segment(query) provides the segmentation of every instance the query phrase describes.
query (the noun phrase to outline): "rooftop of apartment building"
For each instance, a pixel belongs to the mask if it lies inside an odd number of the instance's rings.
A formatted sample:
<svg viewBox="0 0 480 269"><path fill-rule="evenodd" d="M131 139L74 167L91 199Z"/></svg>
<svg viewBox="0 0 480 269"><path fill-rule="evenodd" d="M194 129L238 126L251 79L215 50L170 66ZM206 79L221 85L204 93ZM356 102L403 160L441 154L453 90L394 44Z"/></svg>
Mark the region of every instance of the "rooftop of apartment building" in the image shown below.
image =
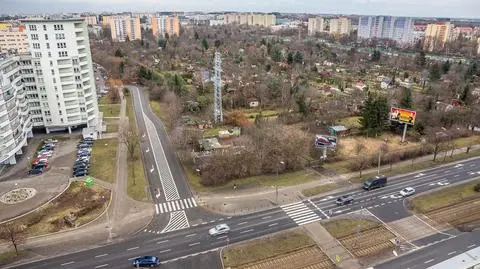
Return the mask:
<svg viewBox="0 0 480 269"><path fill-rule="evenodd" d="M81 17L35 17L37 18L32 17L31 18L27 18L19 20L23 23L36 22L63 22L67 21L78 22L83 22L85 18Z"/></svg>

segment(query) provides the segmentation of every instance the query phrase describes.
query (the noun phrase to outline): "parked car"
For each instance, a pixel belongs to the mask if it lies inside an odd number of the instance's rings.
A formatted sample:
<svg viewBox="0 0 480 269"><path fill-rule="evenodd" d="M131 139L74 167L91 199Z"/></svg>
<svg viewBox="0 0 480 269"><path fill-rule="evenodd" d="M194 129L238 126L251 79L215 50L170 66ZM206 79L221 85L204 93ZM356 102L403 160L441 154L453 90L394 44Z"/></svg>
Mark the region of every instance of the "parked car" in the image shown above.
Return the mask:
<svg viewBox="0 0 480 269"><path fill-rule="evenodd" d="M139 257L134 260L133 262L133 266L138 267L158 267L160 264L159 258L155 256L142 256L144 257Z"/></svg>
<svg viewBox="0 0 480 269"><path fill-rule="evenodd" d="M88 175L88 169L79 169L77 170L76 170L73 172L73 176L76 177L84 176Z"/></svg>
<svg viewBox="0 0 480 269"><path fill-rule="evenodd" d="M33 168L37 167L46 168L48 167L48 162L47 162L41 161L43 162L37 162L37 163L32 165Z"/></svg>
<svg viewBox="0 0 480 269"><path fill-rule="evenodd" d="M34 175L41 174L43 173L43 168L37 167L35 168L33 168L28 171L29 176L30 175Z"/></svg>
<svg viewBox="0 0 480 269"><path fill-rule="evenodd" d="M209 234L212 236L215 236L227 233L230 231L230 227L226 224L219 224L209 230Z"/></svg>
<svg viewBox="0 0 480 269"><path fill-rule="evenodd" d="M48 150L52 151L56 148L54 146L50 145L43 145L41 148L41 150Z"/></svg>
<svg viewBox="0 0 480 269"><path fill-rule="evenodd" d="M353 202L354 198L350 195L345 195L343 196L342 196L336 199L336 204L339 205L345 205Z"/></svg>
<svg viewBox="0 0 480 269"><path fill-rule="evenodd" d="M79 149L82 149L91 148L92 145L86 144L80 144L76 147Z"/></svg>
<svg viewBox="0 0 480 269"><path fill-rule="evenodd" d="M415 189L411 187L407 187L405 188L400 191L400 195L403 195L401 196L405 197L415 194Z"/></svg>
<svg viewBox="0 0 480 269"><path fill-rule="evenodd" d="M49 139L44 140L43 142L46 143L58 143L58 140L49 138Z"/></svg>
<svg viewBox="0 0 480 269"><path fill-rule="evenodd" d="M79 166L74 166L72 170L73 170L74 174L76 171L84 170L88 170L88 166L86 165L77 165Z"/></svg>
<svg viewBox="0 0 480 269"><path fill-rule="evenodd" d="M41 157L33 159L32 161L32 165L35 165L41 162L45 162L48 163L48 159L45 157L41 156Z"/></svg>

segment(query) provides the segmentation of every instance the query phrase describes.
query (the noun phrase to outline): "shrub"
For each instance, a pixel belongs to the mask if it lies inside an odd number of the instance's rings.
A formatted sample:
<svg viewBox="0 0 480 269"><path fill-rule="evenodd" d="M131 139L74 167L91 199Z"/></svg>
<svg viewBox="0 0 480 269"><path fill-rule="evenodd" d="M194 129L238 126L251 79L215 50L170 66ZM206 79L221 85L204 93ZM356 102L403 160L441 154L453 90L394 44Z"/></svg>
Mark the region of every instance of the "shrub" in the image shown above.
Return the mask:
<svg viewBox="0 0 480 269"><path fill-rule="evenodd" d="M474 187L474 191L476 192L480 192L480 183L477 183Z"/></svg>

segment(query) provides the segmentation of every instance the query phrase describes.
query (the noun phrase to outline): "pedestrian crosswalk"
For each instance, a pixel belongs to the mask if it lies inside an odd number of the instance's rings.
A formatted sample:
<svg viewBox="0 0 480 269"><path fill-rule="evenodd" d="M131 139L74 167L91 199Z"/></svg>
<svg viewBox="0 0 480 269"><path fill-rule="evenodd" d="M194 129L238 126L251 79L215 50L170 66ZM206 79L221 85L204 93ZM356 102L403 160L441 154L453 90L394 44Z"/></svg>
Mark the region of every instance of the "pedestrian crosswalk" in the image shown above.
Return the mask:
<svg viewBox="0 0 480 269"><path fill-rule="evenodd" d="M197 207L197 203L193 197L190 197L190 198L175 200L162 203L159 203L155 204L155 208L156 214L160 214L177 211L195 207Z"/></svg>
<svg viewBox="0 0 480 269"><path fill-rule="evenodd" d="M184 210L180 210L182 211L178 211L170 213L170 219L167 225L162 231L161 233L171 232L174 231L188 228L190 227L187 216L186 215Z"/></svg>
<svg viewBox="0 0 480 269"><path fill-rule="evenodd" d="M307 207L305 203L302 201L303 202L299 202L281 206L283 210L293 221L299 225L303 225L320 220L322 219L314 212L314 211Z"/></svg>

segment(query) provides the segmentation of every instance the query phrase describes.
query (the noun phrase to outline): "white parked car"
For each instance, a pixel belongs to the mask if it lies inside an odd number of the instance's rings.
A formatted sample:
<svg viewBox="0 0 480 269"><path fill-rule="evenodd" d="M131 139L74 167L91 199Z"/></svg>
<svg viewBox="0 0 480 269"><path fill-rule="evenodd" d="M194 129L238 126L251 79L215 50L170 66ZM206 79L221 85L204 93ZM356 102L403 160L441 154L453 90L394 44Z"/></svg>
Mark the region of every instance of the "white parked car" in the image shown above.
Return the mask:
<svg viewBox="0 0 480 269"><path fill-rule="evenodd" d="M219 224L209 230L209 234L212 236L215 236L228 233L230 231L230 227L228 225L224 224Z"/></svg>
<svg viewBox="0 0 480 269"><path fill-rule="evenodd" d="M405 188L400 191L400 195L403 195L401 196L406 197L414 194L415 193L415 189L411 187L407 187Z"/></svg>

